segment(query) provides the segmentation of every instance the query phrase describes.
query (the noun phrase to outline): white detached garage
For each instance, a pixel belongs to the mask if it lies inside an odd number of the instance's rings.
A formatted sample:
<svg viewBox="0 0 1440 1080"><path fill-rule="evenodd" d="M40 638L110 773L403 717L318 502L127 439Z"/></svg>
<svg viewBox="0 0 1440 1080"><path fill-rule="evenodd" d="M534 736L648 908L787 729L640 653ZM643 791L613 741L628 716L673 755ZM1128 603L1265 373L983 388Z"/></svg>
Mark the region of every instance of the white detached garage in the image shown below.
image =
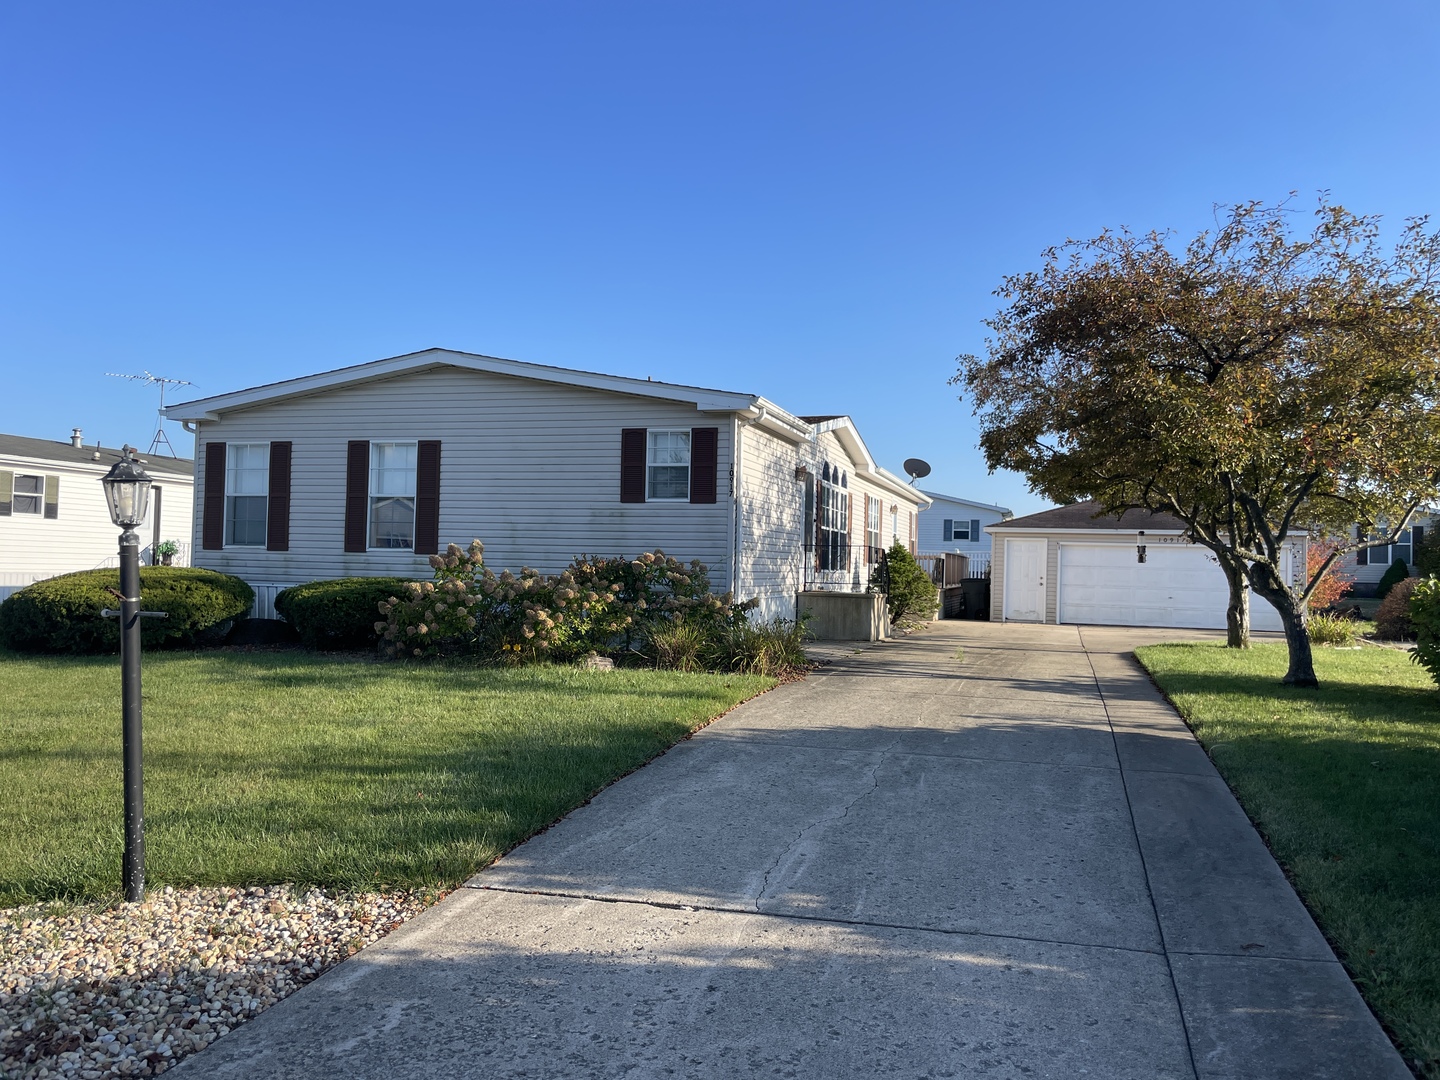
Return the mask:
<svg viewBox="0 0 1440 1080"><path fill-rule="evenodd" d="M1228 586L1224 574L1208 550L1185 539L1183 523L1169 515L1130 511L1119 517L1099 514L1099 504L1087 501L988 526L993 545L992 579L992 619L1048 623L1225 629ZM1252 629L1280 631L1280 619L1273 606L1251 592ZM1282 574L1292 583L1305 566L1303 537L1282 553ZM1138 548L1143 545L1146 557L1141 562Z"/></svg>

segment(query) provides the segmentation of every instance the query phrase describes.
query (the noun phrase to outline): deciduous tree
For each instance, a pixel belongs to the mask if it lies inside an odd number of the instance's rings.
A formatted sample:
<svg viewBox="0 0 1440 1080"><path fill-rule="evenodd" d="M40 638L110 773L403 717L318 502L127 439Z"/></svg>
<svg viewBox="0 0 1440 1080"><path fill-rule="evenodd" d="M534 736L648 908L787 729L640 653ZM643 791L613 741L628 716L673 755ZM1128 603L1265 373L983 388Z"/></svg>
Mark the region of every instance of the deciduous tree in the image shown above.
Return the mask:
<svg viewBox="0 0 1440 1080"><path fill-rule="evenodd" d="M1253 203L1235 207L1179 251L1168 235L1113 232L1048 250L1039 271L1008 276L997 293L1007 304L991 321L987 356L961 356L958 376L979 415L986 463L1024 472L1034 490L1057 501L1094 497L1110 512L1138 508L1169 512L1184 520L1189 537L1211 550L1233 582L1247 582L1281 614L1290 654L1287 684L1316 685L1306 625L1306 600L1331 565L1350 550L1394 541L1420 504L1436 500L1440 439L1440 239L1423 218L1407 220L1392 252L1381 249L1376 218L1357 216L1321 198L1313 230L1296 236L1294 208ZM1339 545L1311 573L1282 574L1286 541L1313 528L1353 537L1357 522L1383 534Z"/></svg>

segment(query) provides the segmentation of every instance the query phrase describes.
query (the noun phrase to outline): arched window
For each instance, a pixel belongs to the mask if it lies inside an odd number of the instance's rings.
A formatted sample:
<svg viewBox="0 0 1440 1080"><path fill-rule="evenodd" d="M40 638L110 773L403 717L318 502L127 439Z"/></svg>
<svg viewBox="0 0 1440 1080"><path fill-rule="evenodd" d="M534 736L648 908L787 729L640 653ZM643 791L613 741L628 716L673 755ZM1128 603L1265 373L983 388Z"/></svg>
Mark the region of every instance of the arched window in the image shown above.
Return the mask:
<svg viewBox="0 0 1440 1080"><path fill-rule="evenodd" d="M842 571L850 569L849 528L849 505L848 480L844 472L838 466L832 470L827 462L823 469L819 493L818 524L818 569Z"/></svg>

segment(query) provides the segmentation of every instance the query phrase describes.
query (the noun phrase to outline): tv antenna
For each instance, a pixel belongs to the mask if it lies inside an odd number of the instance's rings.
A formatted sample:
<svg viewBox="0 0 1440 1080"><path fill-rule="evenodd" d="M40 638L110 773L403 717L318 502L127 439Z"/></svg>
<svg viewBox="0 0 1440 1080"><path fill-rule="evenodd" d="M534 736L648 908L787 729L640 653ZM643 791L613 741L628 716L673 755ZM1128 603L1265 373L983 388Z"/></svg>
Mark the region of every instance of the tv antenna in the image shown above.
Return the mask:
<svg viewBox="0 0 1440 1080"><path fill-rule="evenodd" d="M185 386L194 386L190 381L157 376L146 370L141 374L105 373L110 377L115 377L138 382L157 385L159 389L160 402L157 414L157 427L147 453L151 455L158 453L162 443L171 457L178 457L163 428L166 385Z"/></svg>

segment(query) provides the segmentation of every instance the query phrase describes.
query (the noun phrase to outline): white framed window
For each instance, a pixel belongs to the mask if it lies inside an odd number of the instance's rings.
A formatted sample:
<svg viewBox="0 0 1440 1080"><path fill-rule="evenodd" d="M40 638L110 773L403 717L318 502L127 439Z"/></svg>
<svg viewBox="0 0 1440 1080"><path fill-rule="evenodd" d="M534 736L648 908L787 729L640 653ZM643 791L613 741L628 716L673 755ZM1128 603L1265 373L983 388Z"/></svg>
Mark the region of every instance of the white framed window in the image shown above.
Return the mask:
<svg viewBox="0 0 1440 1080"><path fill-rule="evenodd" d="M229 443L226 448L225 516L224 539L225 546L264 546L266 542L269 480L269 443Z"/></svg>
<svg viewBox="0 0 1440 1080"><path fill-rule="evenodd" d="M866 495L866 532L867 564L872 565L878 564L882 552L881 531L881 501L877 498Z"/></svg>
<svg viewBox="0 0 1440 1080"><path fill-rule="evenodd" d="M819 551L818 570L848 571L850 565L849 540L849 502L848 479L845 473L837 468L832 470L827 462L823 468L819 494Z"/></svg>
<svg viewBox="0 0 1440 1080"><path fill-rule="evenodd" d="M370 442L369 509L367 546L372 549L414 549L417 442Z"/></svg>
<svg viewBox="0 0 1440 1080"><path fill-rule="evenodd" d="M39 515L43 512L44 490L44 475L16 474L13 479L12 514L32 514Z"/></svg>
<svg viewBox="0 0 1440 1080"><path fill-rule="evenodd" d="M690 496L691 433L687 430L649 430L647 437L647 501L688 501Z"/></svg>

